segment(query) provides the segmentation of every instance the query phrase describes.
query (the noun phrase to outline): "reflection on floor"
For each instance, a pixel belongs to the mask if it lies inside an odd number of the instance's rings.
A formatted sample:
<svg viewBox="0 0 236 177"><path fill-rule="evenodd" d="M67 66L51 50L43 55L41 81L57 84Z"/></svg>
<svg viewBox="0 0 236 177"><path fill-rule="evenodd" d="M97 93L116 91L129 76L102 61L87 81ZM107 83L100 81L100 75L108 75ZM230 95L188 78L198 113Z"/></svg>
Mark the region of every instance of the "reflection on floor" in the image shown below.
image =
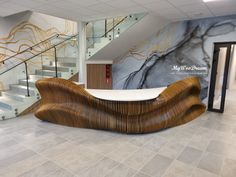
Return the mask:
<svg viewBox="0 0 236 177"><path fill-rule="evenodd" d="M236 177L236 91L229 91L227 96L226 109L225 114L207 113L188 124L156 133L144 135L127 135L101 131L65 127L39 121L32 115L21 118L4 121L0 122L0 177L12 177L18 176L25 177L31 176L44 177L68 177L72 176L83 177L220 177Z"/></svg>

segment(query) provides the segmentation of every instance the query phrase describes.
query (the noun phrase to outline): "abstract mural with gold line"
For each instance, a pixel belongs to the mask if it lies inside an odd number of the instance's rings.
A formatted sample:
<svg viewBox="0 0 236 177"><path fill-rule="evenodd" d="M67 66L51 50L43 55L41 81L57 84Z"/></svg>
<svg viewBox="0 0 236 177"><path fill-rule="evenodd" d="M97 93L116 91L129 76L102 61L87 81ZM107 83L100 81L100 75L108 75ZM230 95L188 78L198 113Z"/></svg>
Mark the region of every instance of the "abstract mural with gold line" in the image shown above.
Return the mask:
<svg viewBox="0 0 236 177"><path fill-rule="evenodd" d="M64 31L59 31L57 28L53 27L49 29L43 29L36 25L28 22L24 21L13 28L6 37L0 37L0 48L5 50L5 53L0 53L0 60L2 60L5 58L9 57L22 51L42 41L51 37L56 34L69 35L75 34L75 24L72 22L66 21L65 23L65 27ZM50 46L51 46L51 41L48 41L43 43L39 46L37 48L33 48L33 50L28 52L37 53L46 49Z"/></svg>
<svg viewBox="0 0 236 177"><path fill-rule="evenodd" d="M58 18L49 16L43 14L35 13L30 14L30 18L22 20L25 14L23 14L13 21L16 23L10 26L3 34L4 28L0 22L0 61L19 53L24 50L49 38L58 34L62 36L69 36L77 34L77 23L73 21ZM55 40L48 40L32 48L32 50L28 50L22 54L17 55L11 62L13 63L18 61L23 60L49 48L54 44L55 44ZM63 45L59 45L57 49L63 49L59 51L61 56L61 53L69 52L66 48L74 47L78 47L76 41L71 41ZM44 53L41 57L54 58L54 50L50 50ZM32 66L28 68L35 68L40 64L40 60L35 59L28 63L28 64ZM0 85L0 90L4 89L4 86L7 87L6 79L1 77ZM11 24L13 20L11 19L4 19L6 24L7 23ZM0 69L4 69L5 65L0 65ZM5 83L1 83L1 81Z"/></svg>

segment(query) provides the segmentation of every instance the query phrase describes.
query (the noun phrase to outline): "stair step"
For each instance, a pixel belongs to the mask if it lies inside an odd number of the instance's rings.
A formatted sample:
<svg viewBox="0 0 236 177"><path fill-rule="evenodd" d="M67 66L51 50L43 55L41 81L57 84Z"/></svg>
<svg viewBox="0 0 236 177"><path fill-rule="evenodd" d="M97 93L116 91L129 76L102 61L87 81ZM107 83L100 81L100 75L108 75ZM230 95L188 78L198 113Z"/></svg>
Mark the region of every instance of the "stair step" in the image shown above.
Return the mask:
<svg viewBox="0 0 236 177"><path fill-rule="evenodd" d="M8 91L2 92L2 96L5 97L19 101L23 101L22 102L27 98L28 98L28 97L15 91L10 90Z"/></svg>
<svg viewBox="0 0 236 177"><path fill-rule="evenodd" d="M48 76L52 77L56 77L56 72L51 70L36 70L35 74L36 72L36 75ZM58 72L58 77L61 77L62 73L60 72Z"/></svg>
<svg viewBox="0 0 236 177"><path fill-rule="evenodd" d="M0 112L7 111L9 110L2 107L0 107ZM0 95L0 99L5 97L1 96Z"/></svg>
<svg viewBox="0 0 236 177"><path fill-rule="evenodd" d="M76 63L74 62L59 62L58 60L57 64L58 68L59 66L62 67L76 67ZM55 66L55 62L50 62L51 67L52 66Z"/></svg>
<svg viewBox="0 0 236 177"><path fill-rule="evenodd" d="M23 102L21 101L17 101L19 100L12 99L5 97L0 97L0 105L1 109L9 110L13 110L18 108L17 107L22 105Z"/></svg>
<svg viewBox="0 0 236 177"><path fill-rule="evenodd" d="M108 44L111 40L107 37L107 38L104 37L103 39L102 37L100 43Z"/></svg>
<svg viewBox="0 0 236 177"><path fill-rule="evenodd" d="M16 92L22 95L27 95L27 86L19 85L10 85L10 89L14 92ZM36 92L36 88L29 87L29 92L30 96L35 96Z"/></svg>
<svg viewBox="0 0 236 177"><path fill-rule="evenodd" d="M0 107L0 115L5 113L9 111L9 109L5 109L4 107ZM0 96L0 98L1 98L1 97ZM0 119L1 119L1 118L0 117Z"/></svg>
<svg viewBox="0 0 236 177"><path fill-rule="evenodd" d="M35 87L35 82L38 80L31 79L29 81L28 79L29 87ZM19 80L19 85L27 86L27 80L25 79L21 79L23 80Z"/></svg>
<svg viewBox="0 0 236 177"><path fill-rule="evenodd" d="M31 75L29 75L29 79L32 80L37 80L45 78L50 78L52 77L39 75L33 74Z"/></svg>
<svg viewBox="0 0 236 177"><path fill-rule="evenodd" d="M55 64L54 66L50 65L52 66L48 65L43 65L43 70L50 70L55 72ZM70 68L61 66L58 66L57 69L59 71L65 72L69 72L70 70Z"/></svg>
<svg viewBox="0 0 236 177"><path fill-rule="evenodd" d="M3 120L15 117L16 116L15 111L14 111L7 109L6 109L2 107L0 107L0 120Z"/></svg>
<svg viewBox="0 0 236 177"><path fill-rule="evenodd" d="M57 57L57 61L60 62L65 62L68 63L66 62L72 63L76 63L77 58L75 57Z"/></svg>

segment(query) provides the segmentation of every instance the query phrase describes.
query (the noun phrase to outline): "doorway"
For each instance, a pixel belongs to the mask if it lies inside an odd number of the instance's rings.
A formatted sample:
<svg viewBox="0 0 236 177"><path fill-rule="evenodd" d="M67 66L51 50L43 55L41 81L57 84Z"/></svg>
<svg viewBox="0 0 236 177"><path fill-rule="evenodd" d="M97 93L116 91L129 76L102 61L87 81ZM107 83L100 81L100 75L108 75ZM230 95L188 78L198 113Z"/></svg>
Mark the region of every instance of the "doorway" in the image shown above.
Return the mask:
<svg viewBox="0 0 236 177"><path fill-rule="evenodd" d="M234 62L230 61L236 58L232 58L233 52L234 54L235 46L236 42L230 42L228 43L215 43L214 46L214 51L213 55L212 68L210 84L209 92L208 107L208 111L223 113L225 108L225 104L226 92L228 86L229 86L228 79L230 67L230 65ZM234 75L234 81L236 77Z"/></svg>

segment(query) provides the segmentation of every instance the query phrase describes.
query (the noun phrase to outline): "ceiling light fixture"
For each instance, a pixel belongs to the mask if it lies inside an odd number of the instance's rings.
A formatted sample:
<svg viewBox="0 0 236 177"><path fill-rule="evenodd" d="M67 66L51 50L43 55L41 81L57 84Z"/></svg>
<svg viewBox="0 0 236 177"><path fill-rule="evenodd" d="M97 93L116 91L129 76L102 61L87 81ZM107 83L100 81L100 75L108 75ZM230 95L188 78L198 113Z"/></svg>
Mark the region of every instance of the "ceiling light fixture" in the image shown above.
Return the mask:
<svg viewBox="0 0 236 177"><path fill-rule="evenodd" d="M220 0L203 0L203 2L209 2L218 1Z"/></svg>

